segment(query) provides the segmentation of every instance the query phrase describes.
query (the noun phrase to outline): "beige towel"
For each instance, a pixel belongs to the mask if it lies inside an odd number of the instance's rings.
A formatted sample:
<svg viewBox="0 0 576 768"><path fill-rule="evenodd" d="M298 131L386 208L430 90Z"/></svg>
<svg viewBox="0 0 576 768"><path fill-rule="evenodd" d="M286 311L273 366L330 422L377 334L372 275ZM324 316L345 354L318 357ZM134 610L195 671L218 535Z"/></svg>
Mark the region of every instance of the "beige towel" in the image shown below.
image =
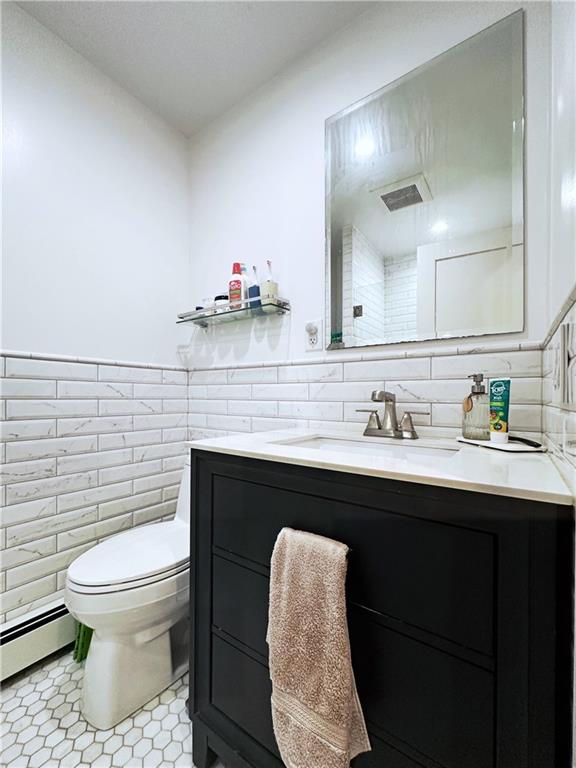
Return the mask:
<svg viewBox="0 0 576 768"><path fill-rule="evenodd" d="M287 768L347 768L356 755L371 749L352 670L346 611L345 588L348 548L343 544L314 534L283 528L277 539L271 561L269 620L267 639L270 650L270 671L272 683L272 711L275 734L281 756Z"/></svg>

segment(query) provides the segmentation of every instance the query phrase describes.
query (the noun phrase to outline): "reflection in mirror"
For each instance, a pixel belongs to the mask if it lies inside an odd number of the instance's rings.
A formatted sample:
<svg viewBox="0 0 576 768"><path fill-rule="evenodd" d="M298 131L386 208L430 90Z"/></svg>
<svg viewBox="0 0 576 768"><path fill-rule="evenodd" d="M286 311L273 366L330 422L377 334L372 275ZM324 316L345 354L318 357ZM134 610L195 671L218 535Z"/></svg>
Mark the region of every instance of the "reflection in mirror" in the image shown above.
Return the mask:
<svg viewBox="0 0 576 768"><path fill-rule="evenodd" d="M521 10L327 121L327 272L329 284L329 322L331 347L351 346L522 331L524 322L523 171L523 19Z"/></svg>

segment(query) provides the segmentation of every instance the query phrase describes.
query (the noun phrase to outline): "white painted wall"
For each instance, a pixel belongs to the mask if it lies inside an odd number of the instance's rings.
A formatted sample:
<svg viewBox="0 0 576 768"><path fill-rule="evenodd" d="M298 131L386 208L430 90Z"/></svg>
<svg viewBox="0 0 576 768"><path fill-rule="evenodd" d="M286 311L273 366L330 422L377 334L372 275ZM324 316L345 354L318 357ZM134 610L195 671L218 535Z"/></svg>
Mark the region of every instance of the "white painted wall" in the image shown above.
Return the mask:
<svg viewBox="0 0 576 768"><path fill-rule="evenodd" d="M576 3L555 1L551 7L551 146L550 175L550 265L549 298L549 324L553 321L576 284Z"/></svg>
<svg viewBox="0 0 576 768"><path fill-rule="evenodd" d="M210 126L191 143L191 228L194 301L224 288L233 259L259 263L271 257L275 265L281 294L293 300L293 312L287 320L238 324L215 332L190 331L192 359L194 365L302 358L305 352L305 322L324 316L324 119L521 7L517 2L431 3L386 3L356 19L350 26ZM549 35L549 10L546 3L526 3L527 90L527 322L525 332L514 338L542 339L547 321L546 301L541 288L547 281L547 189L548 157L541 149L548 143Z"/></svg>
<svg viewBox="0 0 576 768"><path fill-rule="evenodd" d="M184 138L14 4L3 4L3 93L4 103L3 196L3 288L1 345L4 349L149 362L177 363L177 345L184 333L174 325L177 311L191 304L188 253L187 182L187 143Z"/></svg>

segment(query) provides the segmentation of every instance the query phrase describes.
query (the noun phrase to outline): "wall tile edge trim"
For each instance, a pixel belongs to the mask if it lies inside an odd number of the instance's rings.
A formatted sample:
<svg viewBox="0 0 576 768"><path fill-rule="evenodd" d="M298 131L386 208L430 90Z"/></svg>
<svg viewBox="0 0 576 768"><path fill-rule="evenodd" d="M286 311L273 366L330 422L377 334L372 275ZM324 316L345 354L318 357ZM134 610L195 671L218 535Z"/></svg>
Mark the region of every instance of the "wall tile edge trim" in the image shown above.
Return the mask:
<svg viewBox="0 0 576 768"><path fill-rule="evenodd" d="M560 308L549 329L544 340L541 345L544 350L547 347L555 333L565 317L576 303L576 287L575 285Z"/></svg>
<svg viewBox="0 0 576 768"><path fill-rule="evenodd" d="M392 360L486 354L494 354L525 351L541 351L543 347L542 342L531 341L526 342L479 344L473 346L425 347L395 352L391 351L377 352L373 347L359 348L371 351L353 353L349 352L341 354L338 350L331 351L319 354L312 354L308 357L290 360L235 362L199 365L187 368L191 371L207 371L270 367L307 366L331 363L344 363L365 361Z"/></svg>
<svg viewBox="0 0 576 768"><path fill-rule="evenodd" d="M192 366L159 364L101 358L64 355L0 349L0 357L11 358L46 360L58 362L69 362L139 368L184 371L222 370L233 369L323 364L328 362L339 363L372 360L388 360L474 354L483 354L525 351L538 351L543 349L543 343L535 341L526 341L522 342L505 342L460 346L433 346L393 351L389 350L377 351L377 347L356 348L369 351L341 353L337 350L316 354L312 354L308 357L288 361L284 360L223 363Z"/></svg>
<svg viewBox="0 0 576 768"><path fill-rule="evenodd" d="M0 357L26 359L45 360L59 362L70 362L86 364L111 365L113 366L139 368L169 370L182 371L186 372L189 369L184 366L138 362L89 357L79 357L66 355L38 353L14 350L6 350L0 349Z"/></svg>

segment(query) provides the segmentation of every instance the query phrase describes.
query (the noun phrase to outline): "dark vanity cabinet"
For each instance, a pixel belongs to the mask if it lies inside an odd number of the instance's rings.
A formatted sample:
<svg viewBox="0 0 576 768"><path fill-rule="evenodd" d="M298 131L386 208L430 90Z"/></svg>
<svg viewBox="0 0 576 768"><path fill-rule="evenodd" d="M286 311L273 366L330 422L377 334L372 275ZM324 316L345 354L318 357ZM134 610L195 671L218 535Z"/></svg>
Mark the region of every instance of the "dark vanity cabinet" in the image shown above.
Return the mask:
<svg viewBox="0 0 576 768"><path fill-rule="evenodd" d="M270 558L276 537L283 526L311 531L346 543L350 548L347 587L350 637L356 681L374 750L353 760L353 768L570 768L571 740L573 594L573 524L571 507L390 480L192 450L191 593L193 636L189 709L193 725L194 762L197 768L207 768L218 756L228 768L278 768L282 766L272 728L266 639Z"/></svg>

